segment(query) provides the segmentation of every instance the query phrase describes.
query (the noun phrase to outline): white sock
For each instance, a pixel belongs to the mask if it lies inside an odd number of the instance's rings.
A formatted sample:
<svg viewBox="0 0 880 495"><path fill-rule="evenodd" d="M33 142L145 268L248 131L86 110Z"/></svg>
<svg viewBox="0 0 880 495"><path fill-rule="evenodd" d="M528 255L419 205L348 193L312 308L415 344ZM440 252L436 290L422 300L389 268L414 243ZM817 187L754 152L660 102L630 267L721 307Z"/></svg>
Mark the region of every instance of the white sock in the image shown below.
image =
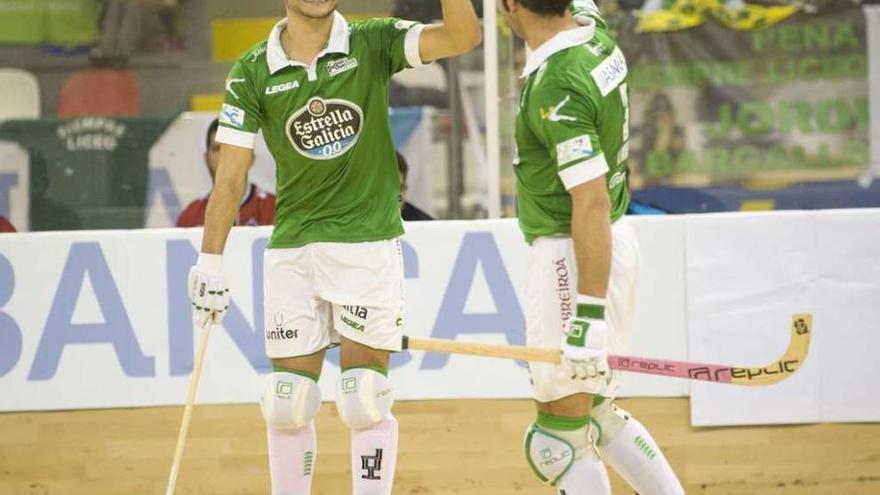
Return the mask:
<svg viewBox="0 0 880 495"><path fill-rule="evenodd" d="M395 471L398 441L398 424L396 418L390 415L369 429L355 430L351 431L352 481L353 495L391 495Z"/></svg>
<svg viewBox="0 0 880 495"><path fill-rule="evenodd" d="M293 431L279 430L267 425L268 447L272 495L307 495L311 494L312 476L314 470L317 452L314 421L310 421L308 425Z"/></svg>
<svg viewBox="0 0 880 495"><path fill-rule="evenodd" d="M578 459L573 463L569 470L558 483L557 487L559 495L611 495L611 489L607 471L603 463L597 458L591 456Z"/></svg>
<svg viewBox="0 0 880 495"><path fill-rule="evenodd" d="M609 465L634 489L641 495L684 495L684 489L661 451L654 440L644 426L630 415L624 427L606 444L600 447L604 461Z"/></svg>

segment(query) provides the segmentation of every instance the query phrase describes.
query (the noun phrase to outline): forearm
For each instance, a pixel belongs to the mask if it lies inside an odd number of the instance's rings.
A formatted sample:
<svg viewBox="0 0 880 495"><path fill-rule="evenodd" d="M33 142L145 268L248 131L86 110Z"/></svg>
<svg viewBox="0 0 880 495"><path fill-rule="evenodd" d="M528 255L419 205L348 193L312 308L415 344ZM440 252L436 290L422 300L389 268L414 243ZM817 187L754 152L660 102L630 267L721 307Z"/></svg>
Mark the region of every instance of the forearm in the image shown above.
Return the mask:
<svg viewBox="0 0 880 495"><path fill-rule="evenodd" d="M469 50L480 43L482 36L482 31L480 23L471 0L441 0L442 6L443 24L452 39L460 41L464 50Z"/></svg>
<svg viewBox="0 0 880 495"><path fill-rule="evenodd" d="M210 196L206 212L202 246L201 252L208 254L222 254L229 233L239 209L245 186L244 181L236 181L229 184L215 186Z"/></svg>
<svg viewBox="0 0 880 495"><path fill-rule="evenodd" d="M578 268L578 294L604 299L607 294L611 265L611 254L612 244L610 214L606 204L580 206L575 204L573 208L571 228Z"/></svg>
<svg viewBox="0 0 880 495"><path fill-rule="evenodd" d="M482 32L479 20L470 0L442 0L442 11L443 19L442 23L427 25L422 33L420 43L420 55L424 63L463 54L478 46L482 38Z"/></svg>

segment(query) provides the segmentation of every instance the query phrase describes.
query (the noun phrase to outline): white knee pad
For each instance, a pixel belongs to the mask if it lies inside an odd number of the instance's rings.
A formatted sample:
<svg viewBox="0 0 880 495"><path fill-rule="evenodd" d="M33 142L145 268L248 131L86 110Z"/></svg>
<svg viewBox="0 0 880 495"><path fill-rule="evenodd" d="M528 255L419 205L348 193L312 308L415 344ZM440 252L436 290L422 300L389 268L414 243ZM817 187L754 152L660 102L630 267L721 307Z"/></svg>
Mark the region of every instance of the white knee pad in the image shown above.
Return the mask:
<svg viewBox="0 0 880 495"><path fill-rule="evenodd" d="M368 368L354 368L345 371L340 375L337 388L336 405L342 421L352 429L357 430L369 428L379 423L390 414L393 403L393 396L390 382L386 376L379 372Z"/></svg>
<svg viewBox="0 0 880 495"><path fill-rule="evenodd" d="M301 428L313 420L321 404L320 389L315 381L307 377L287 372L274 372L268 377L264 394L261 400L261 411L268 425L280 430L293 430Z"/></svg>
<svg viewBox="0 0 880 495"><path fill-rule="evenodd" d="M623 409L618 407L612 400L607 400L592 409L592 422L597 427L593 435L597 445L603 447L612 441L624 428L631 415Z"/></svg>
<svg viewBox="0 0 880 495"><path fill-rule="evenodd" d="M529 463L536 475L541 481L554 486L562 478L577 459L598 459L598 455L593 447L588 426L568 431L552 430L533 424L526 430L525 443L525 452Z"/></svg>

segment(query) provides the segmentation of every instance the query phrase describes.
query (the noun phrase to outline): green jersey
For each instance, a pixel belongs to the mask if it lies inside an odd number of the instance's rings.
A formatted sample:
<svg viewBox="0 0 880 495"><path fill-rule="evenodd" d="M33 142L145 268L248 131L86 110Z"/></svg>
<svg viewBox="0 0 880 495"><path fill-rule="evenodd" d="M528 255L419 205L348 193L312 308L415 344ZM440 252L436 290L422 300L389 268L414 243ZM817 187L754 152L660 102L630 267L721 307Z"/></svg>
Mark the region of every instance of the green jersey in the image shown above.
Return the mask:
<svg viewBox="0 0 880 495"><path fill-rule="evenodd" d="M276 164L276 210L270 248L293 248L316 242L364 242L395 238L403 233L399 204L400 183L388 112L388 86L391 76L402 69L421 64L418 46L423 25L391 18L375 19L350 24L336 12L328 44L311 66L289 60L279 41L287 20L279 22L268 39L245 53L234 65L228 77L217 139L222 143L251 148L260 130Z"/></svg>
<svg viewBox="0 0 880 495"><path fill-rule="evenodd" d="M611 215L612 223L625 214L629 200L626 172L628 154L629 120L626 61L591 1L575 1L583 7L576 11L581 27L559 33L529 55L523 74L524 79L516 125L517 156L513 164L517 179L519 224L529 244L537 237L571 234L572 202L568 189L605 175L612 206Z"/></svg>

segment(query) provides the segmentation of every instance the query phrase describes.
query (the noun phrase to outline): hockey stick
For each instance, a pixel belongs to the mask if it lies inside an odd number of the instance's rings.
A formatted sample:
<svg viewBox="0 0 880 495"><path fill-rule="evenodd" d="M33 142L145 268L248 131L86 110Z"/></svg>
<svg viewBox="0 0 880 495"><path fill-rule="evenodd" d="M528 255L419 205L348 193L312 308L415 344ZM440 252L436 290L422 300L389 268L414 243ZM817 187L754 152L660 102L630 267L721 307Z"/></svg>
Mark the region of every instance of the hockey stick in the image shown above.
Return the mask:
<svg viewBox="0 0 880 495"><path fill-rule="evenodd" d="M763 367L753 368L618 355L609 355L609 364L612 369L638 373L747 386L763 386L777 383L787 378L796 372L802 364L808 353L812 326L812 316L808 314L797 314L792 317L792 325L789 345L785 352L778 360ZM450 340L412 337L403 336L403 349L463 354L559 364L561 359L560 351L556 349L462 342Z"/></svg>
<svg viewBox="0 0 880 495"><path fill-rule="evenodd" d="M190 380L188 390L184 412L179 432L173 460L166 489L166 495L173 495L174 493L187 435L198 387L203 362L211 328L210 325L202 329L199 346L192 376Z"/></svg>

